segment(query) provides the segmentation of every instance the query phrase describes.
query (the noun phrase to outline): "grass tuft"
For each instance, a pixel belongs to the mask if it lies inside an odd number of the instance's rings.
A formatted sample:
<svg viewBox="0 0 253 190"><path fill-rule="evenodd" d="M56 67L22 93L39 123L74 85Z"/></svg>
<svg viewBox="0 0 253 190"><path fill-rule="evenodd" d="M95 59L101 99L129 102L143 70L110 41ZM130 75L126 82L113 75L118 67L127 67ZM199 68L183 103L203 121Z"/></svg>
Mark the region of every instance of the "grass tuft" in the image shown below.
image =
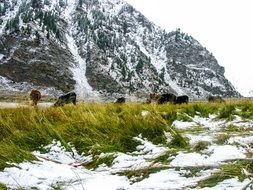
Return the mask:
<svg viewBox="0 0 253 190"><path fill-rule="evenodd" d="M193 148L194 151L199 152L207 148L211 143L207 141L199 141Z"/></svg>

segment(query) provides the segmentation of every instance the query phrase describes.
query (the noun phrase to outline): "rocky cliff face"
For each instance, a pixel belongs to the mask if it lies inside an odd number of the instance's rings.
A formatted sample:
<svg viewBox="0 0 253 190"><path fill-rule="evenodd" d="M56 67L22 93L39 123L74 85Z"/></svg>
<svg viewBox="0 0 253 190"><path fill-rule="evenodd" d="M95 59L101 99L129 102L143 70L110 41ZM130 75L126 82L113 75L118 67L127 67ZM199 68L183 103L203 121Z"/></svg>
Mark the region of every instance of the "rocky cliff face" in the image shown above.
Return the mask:
<svg viewBox="0 0 253 190"><path fill-rule="evenodd" d="M73 90L77 91L79 97L84 98L98 92L106 94L118 93L125 94L133 94L137 92L171 92L179 95L186 94L194 98L203 98L211 94L232 97L241 96L224 76L224 68L219 66L215 57L192 37L177 30L166 34L166 32L149 21L139 12L122 0L13 0L7 0L0 3L0 83L5 90L28 90L35 87L44 89L48 93Z"/></svg>

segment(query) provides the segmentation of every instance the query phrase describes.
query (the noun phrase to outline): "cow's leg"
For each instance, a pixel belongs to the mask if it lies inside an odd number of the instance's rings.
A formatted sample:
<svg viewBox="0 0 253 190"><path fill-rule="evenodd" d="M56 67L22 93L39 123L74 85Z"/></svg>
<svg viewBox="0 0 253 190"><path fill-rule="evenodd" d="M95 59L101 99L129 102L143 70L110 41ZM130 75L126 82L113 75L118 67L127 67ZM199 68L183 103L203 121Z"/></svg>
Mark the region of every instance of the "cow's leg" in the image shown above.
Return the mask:
<svg viewBox="0 0 253 190"><path fill-rule="evenodd" d="M75 105L76 105L76 99L73 99L72 103Z"/></svg>

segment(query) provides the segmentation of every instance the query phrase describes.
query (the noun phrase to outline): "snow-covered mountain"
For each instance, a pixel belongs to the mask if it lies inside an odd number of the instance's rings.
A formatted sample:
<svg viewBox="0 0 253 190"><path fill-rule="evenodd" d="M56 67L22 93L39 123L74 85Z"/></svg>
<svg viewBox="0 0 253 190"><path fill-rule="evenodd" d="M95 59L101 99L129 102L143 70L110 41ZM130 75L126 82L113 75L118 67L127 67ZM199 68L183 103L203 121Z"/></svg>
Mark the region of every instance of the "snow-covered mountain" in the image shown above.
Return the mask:
<svg viewBox="0 0 253 190"><path fill-rule="evenodd" d="M139 12L122 0L0 0L0 90L19 91L26 91L34 87L43 89L48 93L75 90L81 99L98 93L107 94L117 93L122 94L132 94L156 92L171 92L178 95L186 94L194 98L204 98L210 94L231 97L241 96L224 76L224 68L220 66L214 56L196 40L178 29L168 33L149 21Z"/></svg>

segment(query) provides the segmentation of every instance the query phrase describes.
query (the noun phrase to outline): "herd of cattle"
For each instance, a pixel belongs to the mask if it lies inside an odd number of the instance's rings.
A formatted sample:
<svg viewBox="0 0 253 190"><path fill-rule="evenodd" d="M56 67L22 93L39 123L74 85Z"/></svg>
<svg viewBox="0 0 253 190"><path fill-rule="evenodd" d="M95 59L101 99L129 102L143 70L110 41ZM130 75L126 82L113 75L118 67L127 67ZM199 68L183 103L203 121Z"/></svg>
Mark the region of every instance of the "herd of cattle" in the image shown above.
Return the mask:
<svg viewBox="0 0 253 190"><path fill-rule="evenodd" d="M70 92L64 95L60 96L54 104L54 106L62 106L66 104L73 103L75 106L76 104L76 93L74 92ZM36 106L38 102L41 98L42 97L40 91L38 90L32 90L30 94L30 98L32 102L32 105L35 106Z"/></svg>
<svg viewBox="0 0 253 190"><path fill-rule="evenodd" d="M153 94L149 94L149 96L147 99L146 103L152 103L163 104L167 103L176 104L181 104L185 103L186 105L189 101L189 97L187 95L177 96L171 93L167 93L161 94L151 93ZM72 103L72 104L76 105L76 98L77 96L75 92L70 92L61 96L60 96L54 104L54 106L62 106L66 104ZM38 102L41 98L41 94L39 90L32 90L30 94L30 98L33 106L36 106ZM208 102L215 102L219 103L226 102L219 96L210 96L207 98ZM126 101L125 97L120 97L114 102L121 104L126 102Z"/></svg>

